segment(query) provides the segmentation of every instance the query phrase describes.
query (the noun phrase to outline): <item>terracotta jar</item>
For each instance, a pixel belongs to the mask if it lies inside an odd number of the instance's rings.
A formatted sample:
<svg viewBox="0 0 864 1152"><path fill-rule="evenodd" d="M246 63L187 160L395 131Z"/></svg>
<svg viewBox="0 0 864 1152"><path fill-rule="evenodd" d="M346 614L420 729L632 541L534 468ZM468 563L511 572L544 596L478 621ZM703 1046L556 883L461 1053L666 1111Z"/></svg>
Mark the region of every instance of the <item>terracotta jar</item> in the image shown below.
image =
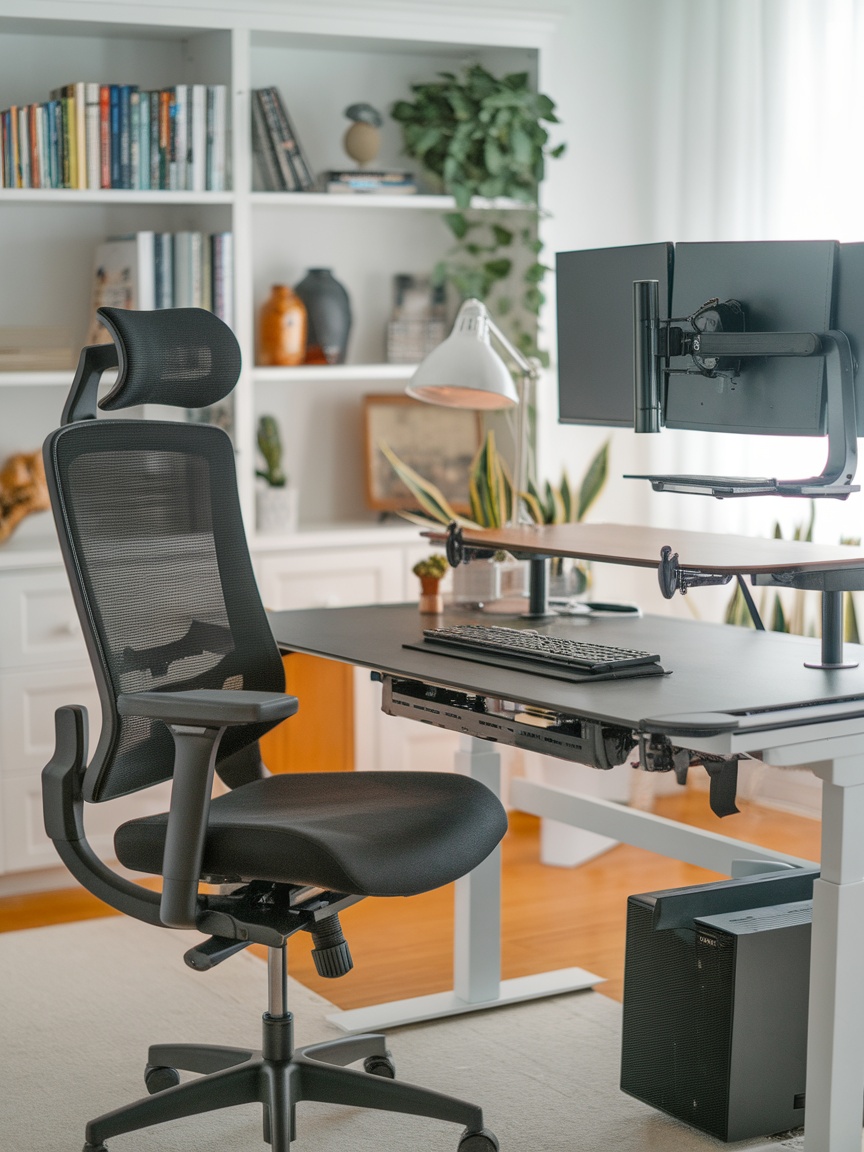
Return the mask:
<svg viewBox="0 0 864 1152"><path fill-rule="evenodd" d="M262 308L260 313L258 363L264 366L295 366L303 363L306 354L307 332L307 314L305 304L290 286L278 284L272 287L271 295Z"/></svg>
<svg viewBox="0 0 864 1152"><path fill-rule="evenodd" d="M419 611L423 614L439 614L443 612L443 597L440 591L440 578L432 576L420 576L421 594L419 600Z"/></svg>

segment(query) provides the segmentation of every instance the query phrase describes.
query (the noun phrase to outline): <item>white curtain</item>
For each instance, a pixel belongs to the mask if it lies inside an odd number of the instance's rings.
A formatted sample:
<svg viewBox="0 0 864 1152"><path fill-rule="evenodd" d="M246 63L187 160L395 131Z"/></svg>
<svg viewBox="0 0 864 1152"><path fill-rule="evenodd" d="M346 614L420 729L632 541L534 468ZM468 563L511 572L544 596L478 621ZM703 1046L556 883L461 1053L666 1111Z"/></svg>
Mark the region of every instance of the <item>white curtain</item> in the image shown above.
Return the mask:
<svg viewBox="0 0 864 1152"><path fill-rule="evenodd" d="M661 0L657 5L657 100L653 126L655 162L651 184L654 238L681 241L787 239L864 240L864 0ZM761 438L668 432L647 439L654 470L726 474L800 476L820 471L825 457L825 441L811 439ZM810 509L801 501L759 498L718 503L698 497L655 496L652 515L656 522L744 532L766 532L776 518L787 528L806 519ZM815 532L824 543L864 533L861 496L851 496L846 502L820 501Z"/></svg>

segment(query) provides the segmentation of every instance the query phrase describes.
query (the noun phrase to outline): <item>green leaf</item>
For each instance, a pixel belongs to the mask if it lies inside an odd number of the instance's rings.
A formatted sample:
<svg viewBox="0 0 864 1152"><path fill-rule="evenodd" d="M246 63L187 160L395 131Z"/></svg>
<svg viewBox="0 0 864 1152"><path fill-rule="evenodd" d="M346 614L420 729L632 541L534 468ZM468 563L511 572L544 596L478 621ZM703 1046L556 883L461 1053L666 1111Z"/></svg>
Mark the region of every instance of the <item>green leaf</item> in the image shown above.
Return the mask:
<svg viewBox="0 0 864 1152"><path fill-rule="evenodd" d="M559 158L565 153L566 149L566 143L562 143L550 150L549 155L553 158Z"/></svg>
<svg viewBox="0 0 864 1152"><path fill-rule="evenodd" d="M424 510L437 522L447 524L454 520L464 524L464 519L457 515L439 489L420 475L397 456L384 441L379 441L379 448L399 477Z"/></svg>
<svg viewBox="0 0 864 1152"><path fill-rule="evenodd" d="M468 221L464 214L456 212L445 213L443 217L444 221L457 239L463 239L468 231L470 226Z"/></svg>
<svg viewBox="0 0 864 1152"><path fill-rule="evenodd" d="M775 595L772 615L770 629L777 632L788 632L788 627L782 603L779 595Z"/></svg>
<svg viewBox="0 0 864 1152"><path fill-rule="evenodd" d="M497 224L493 224L492 229L496 243L500 246L507 246L513 241L513 232L506 228Z"/></svg>
<svg viewBox="0 0 864 1152"><path fill-rule="evenodd" d="M496 280L505 279L510 273L512 266L512 261L506 258L500 258L498 259L485 262L483 266L484 270L491 278Z"/></svg>
<svg viewBox="0 0 864 1152"><path fill-rule="evenodd" d="M605 441L591 462L580 486L578 504L575 520L580 523L601 493L608 477L609 441Z"/></svg>
<svg viewBox="0 0 864 1152"><path fill-rule="evenodd" d="M846 592L843 597L844 603L844 641L851 643L860 643L859 630L854 597L851 592Z"/></svg>
<svg viewBox="0 0 864 1152"><path fill-rule="evenodd" d="M538 284L544 279L546 272L551 271L549 267L538 262L535 262L527 268L524 274L524 278L527 283Z"/></svg>

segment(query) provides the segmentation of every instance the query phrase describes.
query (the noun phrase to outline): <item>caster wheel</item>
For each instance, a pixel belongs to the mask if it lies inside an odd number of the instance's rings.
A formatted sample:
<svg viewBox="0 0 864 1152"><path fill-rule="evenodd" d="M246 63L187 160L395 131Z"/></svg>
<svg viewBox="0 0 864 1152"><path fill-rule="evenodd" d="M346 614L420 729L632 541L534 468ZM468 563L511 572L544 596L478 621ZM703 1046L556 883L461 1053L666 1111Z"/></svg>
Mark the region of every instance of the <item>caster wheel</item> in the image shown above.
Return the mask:
<svg viewBox="0 0 864 1152"><path fill-rule="evenodd" d="M177 1070L171 1067L146 1065L144 1075L145 1085L149 1094L155 1094L177 1085L181 1082Z"/></svg>
<svg viewBox="0 0 864 1152"><path fill-rule="evenodd" d="M364 1070L369 1074L386 1078L395 1079L395 1064L389 1051L382 1055L375 1055L368 1057L364 1060Z"/></svg>
<svg viewBox="0 0 864 1152"><path fill-rule="evenodd" d="M492 1132L485 1128L479 1131L463 1133L458 1146L458 1152L499 1152L499 1143Z"/></svg>
<svg viewBox="0 0 864 1152"><path fill-rule="evenodd" d="M109 1152L103 1142L98 1145L93 1145L89 1143L85 1143L83 1147L83 1152Z"/></svg>

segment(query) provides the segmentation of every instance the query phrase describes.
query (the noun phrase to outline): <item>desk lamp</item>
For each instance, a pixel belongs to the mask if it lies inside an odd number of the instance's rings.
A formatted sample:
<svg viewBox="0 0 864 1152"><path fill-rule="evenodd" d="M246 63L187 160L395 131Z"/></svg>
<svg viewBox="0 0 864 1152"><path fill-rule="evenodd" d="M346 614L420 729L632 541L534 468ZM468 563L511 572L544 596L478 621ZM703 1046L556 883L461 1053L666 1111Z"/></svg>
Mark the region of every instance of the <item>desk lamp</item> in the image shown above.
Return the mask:
<svg viewBox="0 0 864 1152"><path fill-rule="evenodd" d="M451 334L421 362L406 388L407 394L425 402L445 406L489 411L517 407L517 427L515 439L514 490L510 522L517 525L526 522L521 494L526 488L527 439L528 435L527 412L530 387L539 377L539 365L519 351L500 330L491 318L485 305L477 299L468 299L461 306ZM538 619L548 617L546 559L534 557L530 561L529 618ZM517 371L513 374L492 345L493 337ZM452 553L448 544L448 559Z"/></svg>
<svg viewBox="0 0 864 1152"><path fill-rule="evenodd" d="M516 524L522 522L521 493L526 486L527 430L527 402L530 384L539 377L538 365L523 355L505 336L491 318L485 305L477 299L468 299L461 306L451 334L421 362L406 388L408 395L425 402L442 406L488 411L518 407L514 468L514 496L511 517ZM518 388L509 368L492 345L493 337L517 370Z"/></svg>

